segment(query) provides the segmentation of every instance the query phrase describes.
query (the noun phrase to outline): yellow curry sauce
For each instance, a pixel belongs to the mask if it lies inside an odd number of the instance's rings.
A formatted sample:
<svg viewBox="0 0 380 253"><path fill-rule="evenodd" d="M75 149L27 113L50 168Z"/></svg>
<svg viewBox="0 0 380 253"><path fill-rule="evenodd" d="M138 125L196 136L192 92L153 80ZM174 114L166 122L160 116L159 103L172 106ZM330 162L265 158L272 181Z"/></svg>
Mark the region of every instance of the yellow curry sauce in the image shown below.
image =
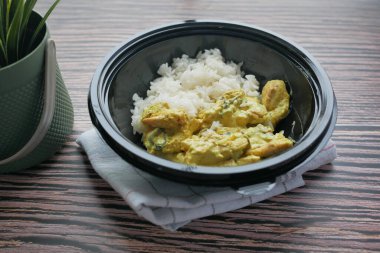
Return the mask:
<svg viewBox="0 0 380 253"><path fill-rule="evenodd" d="M201 109L195 117L191 117L184 111L176 109L171 109L167 103L156 103L145 109L142 116L142 123L148 128L143 134L143 142L148 152L165 158L174 161L192 165L221 166L236 166L255 162L283 151L293 146L293 141L285 137L282 132L274 134L274 129L277 123L289 113L289 96L285 84L282 80L272 80L267 82L262 91L261 97L248 97L243 90L232 90L225 93L219 98L215 100L214 104L208 108Z"/></svg>

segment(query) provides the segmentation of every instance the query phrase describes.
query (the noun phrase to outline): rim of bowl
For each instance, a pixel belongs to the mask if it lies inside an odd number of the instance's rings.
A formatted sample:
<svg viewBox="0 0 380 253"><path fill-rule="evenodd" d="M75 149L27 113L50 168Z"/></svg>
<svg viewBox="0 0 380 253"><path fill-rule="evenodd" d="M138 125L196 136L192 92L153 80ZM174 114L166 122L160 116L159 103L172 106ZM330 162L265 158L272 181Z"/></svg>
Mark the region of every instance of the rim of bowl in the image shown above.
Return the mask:
<svg viewBox="0 0 380 253"><path fill-rule="evenodd" d="M331 83L326 73L317 60L306 50L294 42L277 33L256 26L240 23L215 20L190 20L161 26L144 31L117 46L107 54L95 71L90 87L89 94L89 105L90 109L94 114L91 118L96 128L101 128L101 133L105 134L119 145L139 158L155 165L158 169L173 170L183 172L188 172L190 167L191 173L214 175L219 174L237 174L251 172L271 168L276 168L286 164L290 160L301 155L319 143L316 143L330 123L335 121L331 119L335 104L335 99ZM295 146L284 152L273 157L267 158L257 163L238 166L219 167L211 166L188 165L170 161L151 154L126 138L119 130L113 121L108 106L108 99L104 100L102 96L108 97L108 88L113 78L123 64L123 60L127 59L153 43L143 46L139 43L148 42L158 36L166 33L171 34L175 33L181 30L195 29L193 28L203 29L201 28L215 29L220 32L225 29L230 29L236 32L242 31L254 33L258 33L267 38L271 38L271 42L286 48L291 54L293 63L296 62L303 67L307 66L311 72L306 77L316 85L320 86L318 90L312 84L314 95L319 94L316 101L315 112L309 128ZM329 102L321 113L321 101ZM124 53L131 49L131 53L126 58ZM297 60L303 61L303 65L299 62ZM139 49L132 50L135 46ZM115 69L115 65L120 66Z"/></svg>

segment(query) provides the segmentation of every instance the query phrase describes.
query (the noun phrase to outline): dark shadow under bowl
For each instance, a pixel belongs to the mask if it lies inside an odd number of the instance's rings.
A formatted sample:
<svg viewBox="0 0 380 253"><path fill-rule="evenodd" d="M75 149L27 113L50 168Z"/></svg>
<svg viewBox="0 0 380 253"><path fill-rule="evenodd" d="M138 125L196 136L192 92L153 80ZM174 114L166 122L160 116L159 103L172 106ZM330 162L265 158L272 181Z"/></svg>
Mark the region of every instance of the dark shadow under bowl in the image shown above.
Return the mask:
<svg viewBox="0 0 380 253"><path fill-rule="evenodd" d="M280 36L268 31L250 26L229 23L204 21L205 22L186 22L167 26L146 32L124 43L108 55L98 68L91 83L89 97L89 108L92 121L108 144L122 157L138 168L168 179L184 183L218 186L231 185L245 185L269 180L307 162L314 157L327 142L331 135L336 121L336 100L329 80L325 72L313 57L303 49ZM132 95L136 93L145 98L151 81L157 77L156 71L160 65L184 54L194 57L199 50L219 48L227 61L243 62L242 70L248 74L254 74L262 86L267 80L276 79L284 80L291 95L291 112L278 126L276 130L284 130L286 136L292 137L296 142L293 148L278 155L253 164L233 167L190 166L169 161L147 153L142 144L140 135L134 135L131 125L131 110L133 106Z"/></svg>

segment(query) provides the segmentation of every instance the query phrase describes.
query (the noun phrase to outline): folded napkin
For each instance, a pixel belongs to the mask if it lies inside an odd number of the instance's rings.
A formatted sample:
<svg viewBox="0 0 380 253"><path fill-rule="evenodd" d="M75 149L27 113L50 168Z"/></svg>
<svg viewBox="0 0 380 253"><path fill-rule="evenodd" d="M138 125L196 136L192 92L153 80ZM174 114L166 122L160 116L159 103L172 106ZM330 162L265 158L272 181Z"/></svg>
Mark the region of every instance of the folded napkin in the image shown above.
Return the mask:
<svg viewBox="0 0 380 253"><path fill-rule="evenodd" d="M237 189L229 187L214 187L192 186L166 180L149 174L138 169L118 156L104 141L94 128L82 134L77 141L85 151L95 171L117 191L135 212L149 221L168 230L175 230L195 219L238 209L283 193L304 185L302 174L307 171L312 170L331 162L336 158L336 151L335 144L330 141L324 149L312 160L304 166L278 177L274 183L267 182Z"/></svg>

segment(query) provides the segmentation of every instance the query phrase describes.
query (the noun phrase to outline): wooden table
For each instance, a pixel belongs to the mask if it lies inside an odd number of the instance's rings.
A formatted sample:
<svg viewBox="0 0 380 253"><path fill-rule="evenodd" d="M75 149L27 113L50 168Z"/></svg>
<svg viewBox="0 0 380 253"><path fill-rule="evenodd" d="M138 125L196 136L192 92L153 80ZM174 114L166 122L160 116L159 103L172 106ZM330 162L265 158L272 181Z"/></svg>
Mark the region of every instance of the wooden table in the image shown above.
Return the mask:
<svg viewBox="0 0 380 253"><path fill-rule="evenodd" d="M17 174L0 176L0 252L214 252L275 251L380 252L380 17L380 0L314 1L273 1L177 0L169 1L81 0L66 0L61 2L49 20L49 28L58 48L58 60L75 108L75 120L74 131L65 145L54 157L39 166ZM333 138L337 145L339 155L332 165L327 165L305 175L306 186L242 209L193 221L177 232L169 232L151 224L136 215L109 185L94 172L85 155L74 141L80 134L91 127L87 106L87 94L90 81L97 65L112 48L135 34L152 27L186 19L222 19L256 25L279 33L299 43L318 59L329 75L335 90L339 107L338 121ZM44 13L51 1L41 1L36 8Z"/></svg>

